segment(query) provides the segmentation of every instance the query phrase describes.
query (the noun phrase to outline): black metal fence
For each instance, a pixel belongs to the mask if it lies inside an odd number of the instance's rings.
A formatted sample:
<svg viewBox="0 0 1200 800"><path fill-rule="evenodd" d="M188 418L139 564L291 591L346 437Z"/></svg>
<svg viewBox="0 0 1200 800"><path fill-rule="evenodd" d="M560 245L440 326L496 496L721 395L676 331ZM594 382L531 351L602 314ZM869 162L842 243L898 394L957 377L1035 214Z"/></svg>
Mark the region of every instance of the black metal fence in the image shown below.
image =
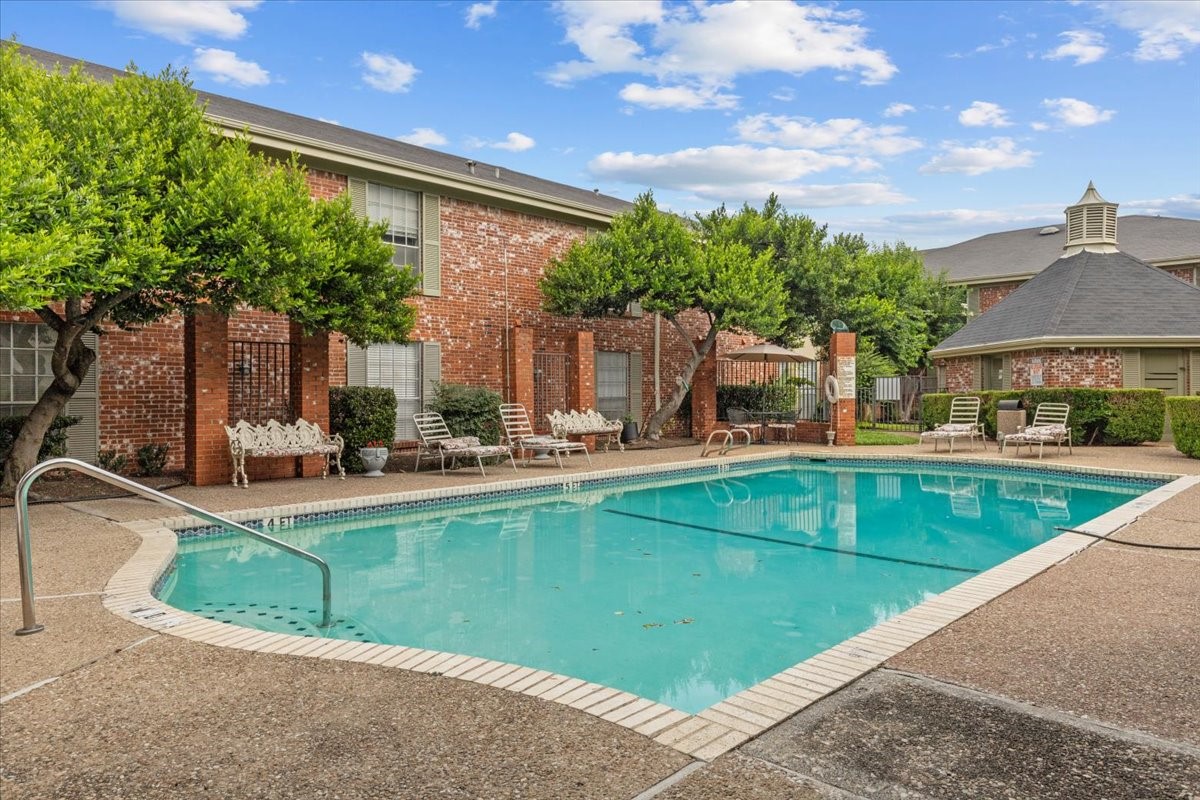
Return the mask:
<svg viewBox="0 0 1200 800"><path fill-rule="evenodd" d="M857 394L857 423L865 427L918 432L921 428L921 398L926 390L926 379L920 376L898 376L900 377L877 378L872 387L858 389Z"/></svg>
<svg viewBox="0 0 1200 800"><path fill-rule="evenodd" d="M295 421L291 392L292 343L286 342L235 341L229 342L229 415L231 421L244 420L253 424L263 424L273 418L285 424Z"/></svg>

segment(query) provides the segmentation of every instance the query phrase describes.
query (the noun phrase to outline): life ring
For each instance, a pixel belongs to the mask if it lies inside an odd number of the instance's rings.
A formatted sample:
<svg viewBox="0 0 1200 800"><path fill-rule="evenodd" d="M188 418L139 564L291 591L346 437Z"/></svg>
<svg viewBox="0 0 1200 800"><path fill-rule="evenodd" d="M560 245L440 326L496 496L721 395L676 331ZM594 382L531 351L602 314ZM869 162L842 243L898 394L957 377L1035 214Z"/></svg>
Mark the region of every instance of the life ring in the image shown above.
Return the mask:
<svg viewBox="0 0 1200 800"><path fill-rule="evenodd" d="M837 377L830 375L826 378L824 386L825 396L829 404L835 404L839 401L840 387Z"/></svg>

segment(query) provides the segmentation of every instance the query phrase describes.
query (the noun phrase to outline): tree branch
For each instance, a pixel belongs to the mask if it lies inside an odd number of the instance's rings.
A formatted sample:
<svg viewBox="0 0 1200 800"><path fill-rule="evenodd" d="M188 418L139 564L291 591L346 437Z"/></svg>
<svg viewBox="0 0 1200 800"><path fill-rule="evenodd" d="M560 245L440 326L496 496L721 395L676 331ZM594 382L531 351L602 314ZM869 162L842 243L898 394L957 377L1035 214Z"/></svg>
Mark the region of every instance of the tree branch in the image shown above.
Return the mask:
<svg viewBox="0 0 1200 800"><path fill-rule="evenodd" d="M690 349L693 357L697 355L697 350L693 341L690 335L682 325L674 314L664 314L664 316L673 326Z"/></svg>
<svg viewBox="0 0 1200 800"><path fill-rule="evenodd" d="M57 332L61 332L66 324L65 320L56 313L49 305L36 309L36 313L40 319Z"/></svg>

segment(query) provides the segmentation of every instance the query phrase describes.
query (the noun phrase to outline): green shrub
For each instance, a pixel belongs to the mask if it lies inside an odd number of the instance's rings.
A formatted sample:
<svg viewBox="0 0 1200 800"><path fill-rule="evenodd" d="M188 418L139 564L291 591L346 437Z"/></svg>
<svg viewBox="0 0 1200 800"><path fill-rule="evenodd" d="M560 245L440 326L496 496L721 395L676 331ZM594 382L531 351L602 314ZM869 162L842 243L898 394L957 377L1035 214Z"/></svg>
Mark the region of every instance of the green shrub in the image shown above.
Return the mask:
<svg viewBox="0 0 1200 800"><path fill-rule="evenodd" d="M1170 416L1172 433L1176 449L1188 457L1200 459L1200 396L1175 396L1165 398L1165 404Z"/></svg>
<svg viewBox="0 0 1200 800"><path fill-rule="evenodd" d="M60 415L55 418L44 438L37 459L39 463L51 458L64 457L67 452L67 429L80 421L81 417ZM18 434L25 420L25 415L0 417L0 469L7 462Z"/></svg>
<svg viewBox="0 0 1200 800"><path fill-rule="evenodd" d="M951 399L956 396L976 396L981 398L981 420L988 436L994 438L996 434L996 413L998 401L1002 399L1020 399L1024 402L1028 421L1032 422L1037 404L1051 402L1070 404L1071 410L1068 419L1074 444L1097 444L1128 445L1160 440L1163 431L1164 408L1161 391L1151 389L1103 389L1062 387L1016 390L963 392L959 394L937 393L923 395L921 417L923 429L929 430L948 421Z"/></svg>
<svg viewBox="0 0 1200 800"><path fill-rule="evenodd" d="M128 464L128 456L115 450L103 450L98 453L98 466L102 469L116 474L120 474L124 471Z"/></svg>
<svg viewBox="0 0 1200 800"><path fill-rule="evenodd" d="M330 433L342 435L345 446L342 456L342 464L348 472L357 473L366 471L358 454L358 449L373 441L393 442L395 438L397 400L393 390L385 387L342 386L330 388Z"/></svg>
<svg viewBox="0 0 1200 800"><path fill-rule="evenodd" d="M780 381L767 384L722 384L717 386L716 394L718 419L727 419L726 409L731 406L744 408L751 411L769 411L790 412L796 409L796 383L791 381Z"/></svg>
<svg viewBox="0 0 1200 800"><path fill-rule="evenodd" d="M453 436L477 436L482 444L493 445L499 443L501 436L501 423L499 415L499 406L503 401L499 394L489 389L450 383L438 383L433 399L428 404L430 410L441 414Z"/></svg>
<svg viewBox="0 0 1200 800"><path fill-rule="evenodd" d="M138 475L150 477L162 475L165 468L170 445L149 443L138 448L136 452L136 458L139 468Z"/></svg>

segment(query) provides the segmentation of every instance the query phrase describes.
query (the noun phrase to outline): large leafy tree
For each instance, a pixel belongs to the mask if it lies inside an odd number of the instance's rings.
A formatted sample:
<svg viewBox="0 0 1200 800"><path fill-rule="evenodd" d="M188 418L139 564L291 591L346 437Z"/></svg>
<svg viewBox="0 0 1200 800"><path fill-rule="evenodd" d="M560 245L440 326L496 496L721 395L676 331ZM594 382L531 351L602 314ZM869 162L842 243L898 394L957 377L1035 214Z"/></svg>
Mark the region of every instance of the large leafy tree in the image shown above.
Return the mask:
<svg viewBox="0 0 1200 800"><path fill-rule="evenodd" d="M779 334L784 316L784 283L772 266L772 251L768 248L756 252L718 227L719 236L703 237L680 218L659 211L650 192L638 197L631 211L615 216L609 230L574 244L560 259L554 260L541 284L545 309L558 315L596 317L620 313L635 300L647 311L658 313L675 328L692 353L681 369L672 395L647 421L643 435L655 439L680 406L696 369L712 348L720 331L734 329L769 338ZM693 310L706 325L698 346L680 316Z"/></svg>
<svg viewBox="0 0 1200 800"><path fill-rule="evenodd" d="M784 280L787 293L787 314L777 340L792 345L808 337L820 348L828 345L831 319L841 319L858 334L866 350L874 350L885 362L880 369L905 373L925 365L928 350L964 324L963 289L948 286L944 277L927 275L918 252L904 244L872 246L860 235L828 235L826 226L818 226L808 216L788 213L773 194L760 210L747 206L732 216L722 208L699 220L707 238L724 235L747 245L753 253L773 252L773 265Z"/></svg>
<svg viewBox="0 0 1200 800"><path fill-rule="evenodd" d="M310 331L339 330L359 344L404 340L412 328L415 312L406 302L417 282L408 270L395 270L380 231L354 215L347 200L311 201L302 167L294 159L282 165L252 151L245 137L226 137L206 121L185 74L168 71L152 77L133 70L109 82L96 81L78 69L49 71L21 54L17 45L0 44L0 308L34 311L54 331L53 378L28 415L3 470L2 486L9 490L34 462L45 432L83 380L97 355L83 343L82 335L112 325L125 328L201 307L228 314L243 304L288 315Z"/></svg>

